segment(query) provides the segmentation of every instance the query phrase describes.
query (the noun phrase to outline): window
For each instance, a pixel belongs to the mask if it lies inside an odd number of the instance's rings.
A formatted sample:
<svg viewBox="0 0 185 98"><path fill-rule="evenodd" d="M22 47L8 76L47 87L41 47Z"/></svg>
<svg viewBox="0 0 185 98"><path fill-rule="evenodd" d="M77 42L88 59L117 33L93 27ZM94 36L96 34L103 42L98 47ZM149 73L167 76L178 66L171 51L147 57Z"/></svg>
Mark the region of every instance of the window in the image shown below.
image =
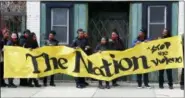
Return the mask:
<svg viewBox="0 0 185 98"><path fill-rule="evenodd" d="M51 11L51 30L54 30L56 33L56 38L59 42L59 44L63 44L65 45L69 44L69 9L67 8L52 8Z"/></svg>
<svg viewBox="0 0 185 98"><path fill-rule="evenodd" d="M167 9L166 6L148 6L148 37L153 38L151 39L155 38L154 39L159 37L160 35L161 37L161 33L163 29L167 27L167 16L166 18L167 14L166 16L167 12L166 14Z"/></svg>

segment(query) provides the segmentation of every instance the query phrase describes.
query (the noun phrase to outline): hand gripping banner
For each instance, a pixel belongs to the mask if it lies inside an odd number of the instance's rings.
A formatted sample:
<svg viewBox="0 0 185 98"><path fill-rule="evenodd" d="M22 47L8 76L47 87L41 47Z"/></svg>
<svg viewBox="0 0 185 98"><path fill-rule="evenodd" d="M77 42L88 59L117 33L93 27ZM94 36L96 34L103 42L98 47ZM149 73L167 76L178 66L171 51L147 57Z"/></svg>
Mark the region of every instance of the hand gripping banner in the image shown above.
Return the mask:
<svg viewBox="0 0 185 98"><path fill-rule="evenodd" d="M33 50L27 49L20 47L6 46L4 50L4 78L35 78L47 76L54 74L60 73L70 75L76 77L88 77L96 79L104 80L109 81L116 78L127 75L146 73L164 69L183 68L183 60L182 41L181 36L176 36L170 38L157 40L141 43L132 48L128 49L124 51L104 51L100 53L96 53L88 56L80 49L75 49L64 46L46 46Z"/></svg>

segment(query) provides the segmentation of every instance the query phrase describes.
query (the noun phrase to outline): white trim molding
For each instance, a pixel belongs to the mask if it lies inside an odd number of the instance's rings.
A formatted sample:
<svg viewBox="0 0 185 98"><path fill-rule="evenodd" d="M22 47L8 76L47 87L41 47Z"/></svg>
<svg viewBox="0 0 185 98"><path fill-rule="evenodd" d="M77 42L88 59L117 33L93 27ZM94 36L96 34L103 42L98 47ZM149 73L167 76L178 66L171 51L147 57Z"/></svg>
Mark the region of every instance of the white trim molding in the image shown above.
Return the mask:
<svg viewBox="0 0 185 98"><path fill-rule="evenodd" d="M34 32L36 34L38 43L40 46L40 2L36 2L28 1L26 7L27 5L27 27L26 25L27 29L28 29L32 32Z"/></svg>
<svg viewBox="0 0 185 98"><path fill-rule="evenodd" d="M184 15L185 12L184 7L185 9L184 3L185 5L184 1L179 1L179 10L178 23L178 33L179 35L184 33L184 28L185 24L184 26L184 20L185 16Z"/></svg>

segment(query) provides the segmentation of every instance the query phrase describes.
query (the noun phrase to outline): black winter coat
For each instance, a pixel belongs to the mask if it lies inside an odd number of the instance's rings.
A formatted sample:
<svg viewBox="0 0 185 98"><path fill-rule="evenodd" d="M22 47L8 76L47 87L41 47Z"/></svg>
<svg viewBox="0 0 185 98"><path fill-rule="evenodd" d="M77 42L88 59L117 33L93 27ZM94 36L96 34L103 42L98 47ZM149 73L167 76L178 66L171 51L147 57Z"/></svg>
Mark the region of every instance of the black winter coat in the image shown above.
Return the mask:
<svg viewBox="0 0 185 98"><path fill-rule="evenodd" d="M125 49L123 42L121 39L116 39L118 40L112 41L114 40L110 41L110 44L111 50L117 50L121 51Z"/></svg>
<svg viewBox="0 0 185 98"><path fill-rule="evenodd" d="M80 47L83 51L85 51L85 47L89 45L87 40L83 38L82 39L78 38L76 38L73 42L71 46L74 48L76 47Z"/></svg>

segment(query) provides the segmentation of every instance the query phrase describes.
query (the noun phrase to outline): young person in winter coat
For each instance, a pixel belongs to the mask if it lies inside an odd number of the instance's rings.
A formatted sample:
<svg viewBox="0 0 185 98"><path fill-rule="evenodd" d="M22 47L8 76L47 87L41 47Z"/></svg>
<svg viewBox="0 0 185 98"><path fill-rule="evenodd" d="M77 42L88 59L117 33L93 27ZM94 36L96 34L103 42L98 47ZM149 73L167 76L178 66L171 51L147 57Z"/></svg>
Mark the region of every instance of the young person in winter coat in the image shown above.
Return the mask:
<svg viewBox="0 0 185 98"><path fill-rule="evenodd" d="M172 69L167 69L165 70L159 70L159 88L163 89L164 88L163 83L164 85L164 71L166 71L168 80L169 89L173 89L173 82L172 73ZM162 39L166 38L171 37L171 36L170 32L166 29L164 29L162 33Z"/></svg>
<svg viewBox="0 0 185 98"><path fill-rule="evenodd" d="M87 46L85 50L85 52L87 55L91 55L93 52L91 47L90 46ZM84 37L88 43L88 45L90 45L90 43L89 36L87 32L84 32Z"/></svg>
<svg viewBox="0 0 185 98"><path fill-rule="evenodd" d="M23 33L25 34L21 36L20 39L20 46L26 45L25 44L28 38L31 33L30 30L25 30Z"/></svg>
<svg viewBox="0 0 185 98"><path fill-rule="evenodd" d="M2 34L1 37L2 35L0 42L0 52L1 60L0 65L1 69L0 67L1 71L0 69L1 75L0 73L1 77L1 85L0 83L1 87L5 87L8 85L5 83L4 76L4 52L3 51L4 45L6 45L9 39L9 32L7 31L0 34Z"/></svg>
<svg viewBox="0 0 185 98"><path fill-rule="evenodd" d="M37 41L35 33L30 33L32 34L29 34L28 38L27 38L25 43L24 43L23 47L33 49L35 49L39 47ZM28 86L31 87L35 87L33 86L37 87L41 87L41 86L36 78L29 78L28 81ZM34 85L32 83L33 81Z"/></svg>
<svg viewBox="0 0 185 98"><path fill-rule="evenodd" d="M48 46L58 46L59 42L55 39L56 32L55 31L51 31L49 34L49 37L47 41L46 39L45 45ZM50 86L56 86L54 82L54 75L51 75L50 78ZM47 79L49 76L48 77L44 77L43 82L45 87L46 85L47 87Z"/></svg>
<svg viewBox="0 0 185 98"><path fill-rule="evenodd" d="M102 37L101 40L100 45L99 43L96 47L95 52L100 52L105 51L110 49L110 44L109 46L108 38L104 37ZM104 89L104 88L110 89L110 86L108 81L105 81L106 85L105 87L103 85L101 80L99 80L99 87L100 89Z"/></svg>
<svg viewBox="0 0 185 98"><path fill-rule="evenodd" d="M77 30L78 36L73 42L71 46L74 48L81 48L84 52L88 49L88 45L89 46L87 41L84 37L84 33L83 29L79 29ZM85 78L81 77L76 77L75 80L77 89L78 88L83 88L89 85L86 81L85 83Z"/></svg>
<svg viewBox="0 0 185 98"><path fill-rule="evenodd" d="M29 31L31 30L25 30L23 33L25 34L20 37L20 42L19 40L20 46L21 46L25 48L29 48L30 47L25 47L25 44L29 45L27 43L27 41L31 32ZM30 86L32 85L29 85L28 80L27 78L20 78L20 86Z"/></svg>
<svg viewBox="0 0 185 98"><path fill-rule="evenodd" d="M117 30L113 30L112 32L111 39L109 41L111 49L110 47L111 50L119 51L123 51L125 48L123 42L120 38L119 34L118 34ZM119 84L117 84L117 80L119 79L115 79L112 81L112 85L115 86L119 86Z"/></svg>
<svg viewBox="0 0 185 98"><path fill-rule="evenodd" d="M18 35L16 33L12 33L11 37L9 41L7 43L8 46L19 46L19 42ZM17 87L13 82L13 78L9 78L8 81L8 87L16 88Z"/></svg>
<svg viewBox="0 0 185 98"><path fill-rule="evenodd" d="M144 76L144 84L146 88L151 88L148 83L149 83L148 74L149 73L146 73L142 74L137 74L137 78L138 88L142 88L142 76ZM146 35L145 33L147 32L145 30L141 30L141 31L138 36L136 40L134 41L133 46L140 44L142 42L147 42L149 40Z"/></svg>

